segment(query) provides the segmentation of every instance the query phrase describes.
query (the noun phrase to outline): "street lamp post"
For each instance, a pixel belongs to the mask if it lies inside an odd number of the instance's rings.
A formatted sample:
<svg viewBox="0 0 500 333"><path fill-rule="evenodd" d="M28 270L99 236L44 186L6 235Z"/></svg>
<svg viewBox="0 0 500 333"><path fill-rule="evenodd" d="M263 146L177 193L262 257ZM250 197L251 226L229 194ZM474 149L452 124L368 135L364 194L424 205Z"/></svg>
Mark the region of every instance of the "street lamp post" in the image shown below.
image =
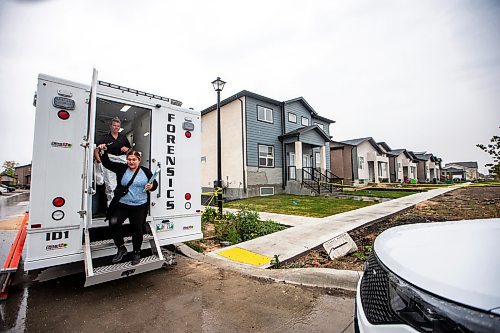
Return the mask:
<svg viewBox="0 0 500 333"><path fill-rule="evenodd" d="M221 145L221 131L220 108L220 93L223 89L226 82L222 81L219 76L217 79L212 82L213 87L217 93L217 194L218 192L217 199L219 214L219 216L222 216L222 210L223 206L222 197L222 178Z"/></svg>

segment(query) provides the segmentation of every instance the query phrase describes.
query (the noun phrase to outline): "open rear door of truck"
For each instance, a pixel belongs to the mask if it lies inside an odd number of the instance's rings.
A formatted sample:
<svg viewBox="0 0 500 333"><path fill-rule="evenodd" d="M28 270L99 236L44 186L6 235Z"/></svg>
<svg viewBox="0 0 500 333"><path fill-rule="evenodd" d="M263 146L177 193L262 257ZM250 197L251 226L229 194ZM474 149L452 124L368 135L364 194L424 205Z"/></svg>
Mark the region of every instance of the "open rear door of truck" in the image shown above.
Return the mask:
<svg viewBox="0 0 500 333"><path fill-rule="evenodd" d="M94 140L96 105L96 98L98 79L97 80L98 72L94 67L90 91L88 109L87 131L84 144L85 152L85 165L82 180L82 207L80 213L80 215L83 219L82 223L84 232L84 257L86 276L93 275L93 269L89 233L89 229L92 223L92 197L95 193L95 183L93 180L93 172Z"/></svg>

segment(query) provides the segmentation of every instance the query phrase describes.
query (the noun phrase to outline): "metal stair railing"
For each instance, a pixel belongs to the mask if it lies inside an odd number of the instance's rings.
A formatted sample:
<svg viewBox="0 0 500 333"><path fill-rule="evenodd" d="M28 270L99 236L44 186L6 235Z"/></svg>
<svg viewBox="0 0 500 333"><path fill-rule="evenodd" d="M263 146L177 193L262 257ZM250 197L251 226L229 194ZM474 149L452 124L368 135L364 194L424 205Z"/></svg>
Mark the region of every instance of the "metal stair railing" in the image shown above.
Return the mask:
<svg viewBox="0 0 500 333"><path fill-rule="evenodd" d="M332 188L332 190L335 184L342 185L343 185L344 178L339 177L333 173L329 170L325 170L327 176L328 182Z"/></svg>
<svg viewBox="0 0 500 333"><path fill-rule="evenodd" d="M313 191L319 194L320 194L320 184L318 180L314 178L314 169L309 167L302 169L302 185L309 188ZM310 170L312 171L308 171L308 169Z"/></svg>
<svg viewBox="0 0 500 333"><path fill-rule="evenodd" d="M317 175L318 173L319 182L322 187L323 188L331 193L334 191L333 184L330 177L328 175L329 170L325 170L325 173L323 173L319 170L316 170Z"/></svg>

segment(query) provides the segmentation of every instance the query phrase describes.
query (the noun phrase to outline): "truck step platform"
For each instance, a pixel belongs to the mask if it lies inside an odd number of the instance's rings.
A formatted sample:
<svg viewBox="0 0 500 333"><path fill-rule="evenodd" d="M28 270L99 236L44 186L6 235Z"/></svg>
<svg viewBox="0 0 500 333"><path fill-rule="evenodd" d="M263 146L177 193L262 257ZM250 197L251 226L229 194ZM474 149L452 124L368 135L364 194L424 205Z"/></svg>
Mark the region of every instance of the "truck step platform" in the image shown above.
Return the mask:
<svg viewBox="0 0 500 333"><path fill-rule="evenodd" d="M150 228L152 234L145 234L143 242L149 242L152 255L141 258L140 262L136 265L132 265L130 260L115 264L96 267L94 266L92 253L114 245L112 239L101 240L90 242L90 234L88 229L84 229L84 259L86 276L85 287L134 275L161 268L165 263L165 258L160 247L156 232L154 228ZM125 245L130 247L132 239L131 237L125 237Z"/></svg>
<svg viewBox="0 0 500 333"><path fill-rule="evenodd" d="M130 261L120 263L106 266L94 267L92 276L87 276L85 287L109 281L134 275L161 268L165 262L165 260L160 258L156 255L152 255L141 259L138 265L132 265Z"/></svg>
<svg viewBox="0 0 500 333"><path fill-rule="evenodd" d="M92 241L90 242L90 246L93 251L109 247L115 247L113 239L106 239L104 240ZM143 244L148 242L153 239L153 236L149 234L144 234L143 239ZM132 238L133 237L129 236L128 237L124 237L124 240L125 244L131 244L132 242Z"/></svg>

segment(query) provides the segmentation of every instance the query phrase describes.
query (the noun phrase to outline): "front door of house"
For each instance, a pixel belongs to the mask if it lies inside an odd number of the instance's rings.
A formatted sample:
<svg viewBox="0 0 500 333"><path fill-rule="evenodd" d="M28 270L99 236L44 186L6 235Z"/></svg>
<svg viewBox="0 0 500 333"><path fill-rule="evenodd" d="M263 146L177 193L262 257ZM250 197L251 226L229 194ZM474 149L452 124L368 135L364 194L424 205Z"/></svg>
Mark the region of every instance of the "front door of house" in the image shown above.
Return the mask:
<svg viewBox="0 0 500 333"><path fill-rule="evenodd" d="M304 179L312 179L312 157L309 155L303 155L303 169L307 172L304 172Z"/></svg>

